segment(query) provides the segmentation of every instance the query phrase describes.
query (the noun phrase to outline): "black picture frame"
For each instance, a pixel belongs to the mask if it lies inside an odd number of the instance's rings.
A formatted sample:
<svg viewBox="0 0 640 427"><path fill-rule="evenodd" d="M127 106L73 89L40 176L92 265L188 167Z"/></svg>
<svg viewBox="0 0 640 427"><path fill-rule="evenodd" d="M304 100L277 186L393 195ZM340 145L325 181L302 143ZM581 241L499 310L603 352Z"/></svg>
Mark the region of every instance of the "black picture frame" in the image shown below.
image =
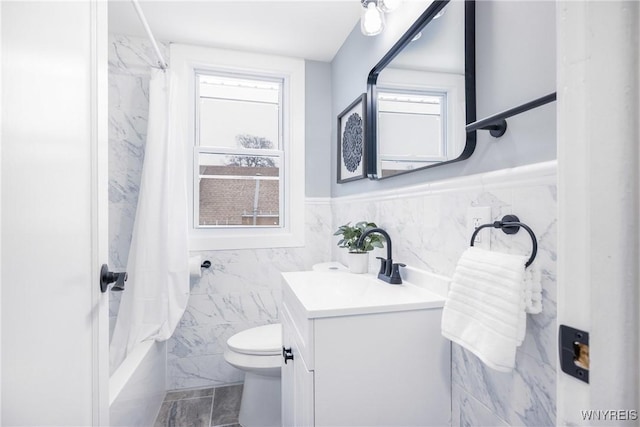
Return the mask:
<svg viewBox="0 0 640 427"><path fill-rule="evenodd" d="M366 166L367 162L366 144L367 94L363 93L339 114L337 120L337 183L345 183L365 178L367 174Z"/></svg>

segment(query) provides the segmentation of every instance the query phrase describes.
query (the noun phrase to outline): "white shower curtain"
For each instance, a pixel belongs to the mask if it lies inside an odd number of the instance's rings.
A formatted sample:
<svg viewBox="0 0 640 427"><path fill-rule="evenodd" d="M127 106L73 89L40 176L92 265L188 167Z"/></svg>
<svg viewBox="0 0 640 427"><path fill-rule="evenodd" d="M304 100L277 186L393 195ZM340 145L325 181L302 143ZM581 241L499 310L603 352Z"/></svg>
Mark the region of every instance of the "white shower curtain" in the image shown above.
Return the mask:
<svg viewBox="0 0 640 427"><path fill-rule="evenodd" d="M188 211L187 190L182 135L178 120L175 90L176 84L171 84L172 74L169 70L153 69L149 89L150 102L145 153L138 203L127 267L128 276L110 346L110 365L112 371L116 369L134 347L140 342L151 339L162 341L170 337L183 314L187 304L189 293L188 238Z"/></svg>

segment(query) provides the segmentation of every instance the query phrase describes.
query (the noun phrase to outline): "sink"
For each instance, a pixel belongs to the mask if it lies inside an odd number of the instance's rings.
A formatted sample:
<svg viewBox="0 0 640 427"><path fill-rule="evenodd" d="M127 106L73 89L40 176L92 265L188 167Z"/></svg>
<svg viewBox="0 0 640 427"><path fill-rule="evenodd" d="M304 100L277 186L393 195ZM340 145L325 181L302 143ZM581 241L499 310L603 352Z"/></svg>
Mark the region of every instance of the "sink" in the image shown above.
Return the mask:
<svg viewBox="0 0 640 427"><path fill-rule="evenodd" d="M352 425L381 426L399 425L406 426L449 425L451 414L451 343L441 335L440 324L445 298L441 292L448 285L448 279L414 269L404 268L402 284L394 285L382 281L372 274L353 274L347 271L310 271L283 273L283 299L280 315L283 327L283 345L285 358L281 367L283 422L284 426L339 426Z"/></svg>
<svg viewBox="0 0 640 427"><path fill-rule="evenodd" d="M443 307L445 299L442 295L423 286L419 286L407 281L399 285L391 285L379 280L372 274L354 274L343 271L305 271L303 272L291 272L282 274L285 280L284 292L291 292L300 303L308 318L315 318L372 313L377 313Z"/></svg>

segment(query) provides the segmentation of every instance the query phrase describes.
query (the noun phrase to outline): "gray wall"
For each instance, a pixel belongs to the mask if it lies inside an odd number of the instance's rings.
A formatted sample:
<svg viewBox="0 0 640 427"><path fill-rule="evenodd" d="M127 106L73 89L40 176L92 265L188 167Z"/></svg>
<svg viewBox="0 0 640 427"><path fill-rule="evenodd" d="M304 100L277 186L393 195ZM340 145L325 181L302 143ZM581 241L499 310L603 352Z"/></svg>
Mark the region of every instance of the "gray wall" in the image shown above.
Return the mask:
<svg viewBox="0 0 640 427"><path fill-rule="evenodd" d="M516 106L555 91L555 2L504 2L480 1L476 3L477 95L477 114L479 119ZM331 161L332 168L331 193L334 197L371 191L403 187L412 184L501 169L556 159L555 126L555 102L508 120L508 132L499 139L493 138L485 131L479 131L476 150L471 158L464 161L379 181L365 179L344 184L336 184L336 170L337 140L335 119L332 124ZM386 32L376 37L364 37L356 26L332 62L332 112L334 118L361 93L365 92L368 73L421 11L413 10L413 18L398 11L388 15ZM403 7L411 3L403 3Z"/></svg>
<svg viewBox="0 0 640 427"><path fill-rule="evenodd" d="M328 163L331 155L330 147L331 139L331 69L330 64L316 61L305 61L305 134L306 138L305 147L305 193L307 197L329 197L331 190L331 170Z"/></svg>

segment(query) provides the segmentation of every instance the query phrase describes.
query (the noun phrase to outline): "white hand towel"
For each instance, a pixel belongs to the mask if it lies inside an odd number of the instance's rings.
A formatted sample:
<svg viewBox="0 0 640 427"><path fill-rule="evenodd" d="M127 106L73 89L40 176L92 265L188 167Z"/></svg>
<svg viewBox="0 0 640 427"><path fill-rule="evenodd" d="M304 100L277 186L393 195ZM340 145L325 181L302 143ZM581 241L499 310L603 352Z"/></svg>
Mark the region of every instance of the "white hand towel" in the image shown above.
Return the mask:
<svg viewBox="0 0 640 427"><path fill-rule="evenodd" d="M525 270L525 263L528 257L487 251L479 248L471 247L465 251L457 264L443 312L442 323L442 335L471 351L490 367L503 372L509 372L514 368L516 348L522 343L526 329L526 312L539 312L541 305L539 274Z"/></svg>
<svg viewBox="0 0 640 427"><path fill-rule="evenodd" d="M542 292L540 271L533 266L531 266L525 270L525 297L526 311L527 313L536 314L542 312Z"/></svg>

